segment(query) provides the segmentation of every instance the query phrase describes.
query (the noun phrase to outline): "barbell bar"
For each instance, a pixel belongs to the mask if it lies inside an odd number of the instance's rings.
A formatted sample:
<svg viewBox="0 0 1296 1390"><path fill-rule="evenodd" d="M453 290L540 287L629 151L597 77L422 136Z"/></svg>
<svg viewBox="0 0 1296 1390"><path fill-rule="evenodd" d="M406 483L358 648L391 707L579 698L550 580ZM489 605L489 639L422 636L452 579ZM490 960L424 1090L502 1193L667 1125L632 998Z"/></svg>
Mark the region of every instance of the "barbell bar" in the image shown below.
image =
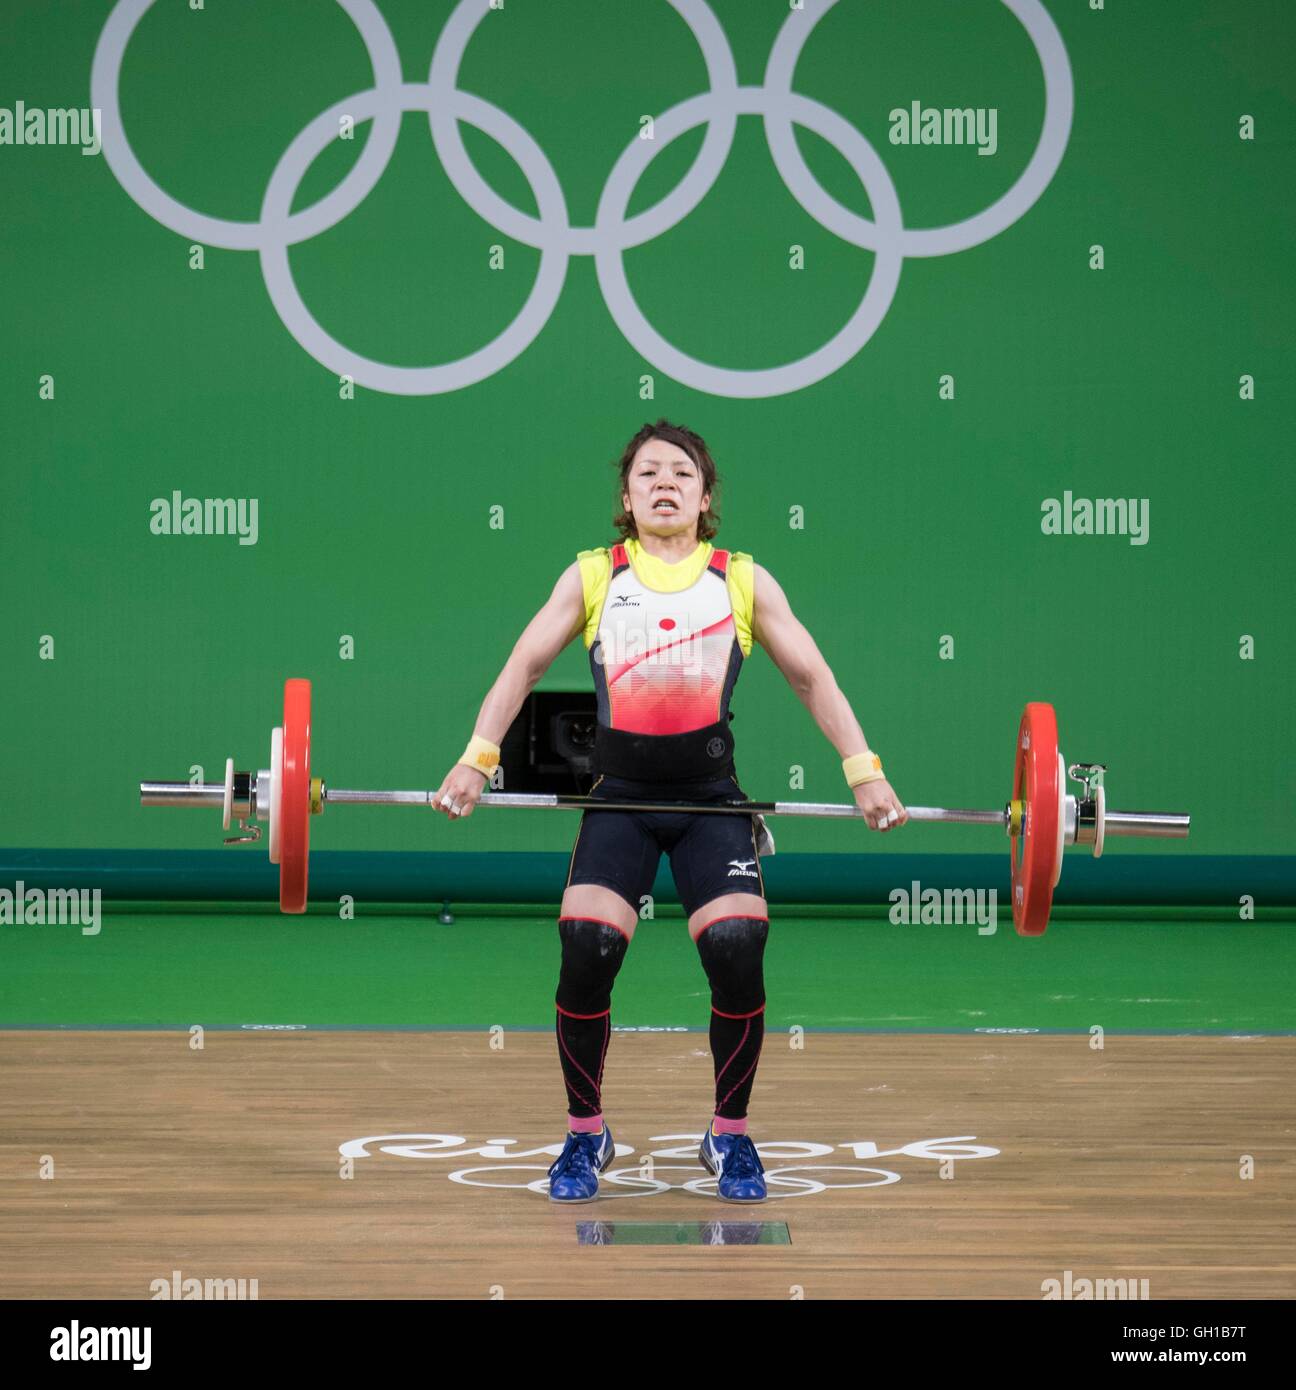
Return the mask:
<svg viewBox="0 0 1296 1390"><path fill-rule="evenodd" d="M911 820L998 826L1010 839L1013 917L1018 934L1033 936L1045 932L1065 845L1086 844L1100 857L1107 835L1182 839L1189 834L1190 816L1183 813L1112 811L1105 806L1104 764L1066 764L1059 751L1056 715L1052 705L1034 701L1026 706L1019 725L1011 797L1002 810L906 806ZM260 840L260 819L268 822L270 859L280 867L280 908L287 913L304 913L308 896L309 820L328 803L431 806L436 793L431 790L359 790L332 788L310 773L311 688L308 680L291 679L284 683L284 724L271 732L271 768L256 773L234 770L233 759L227 759L224 783L140 782L140 803L144 806L221 807L224 828L236 819L240 833L225 839L227 844ZM487 792L477 804L488 807L720 814L755 816L863 817L855 803L759 802L699 803L679 800L623 801L578 795ZM1068 774L1084 789L1080 797L1065 792Z"/></svg>

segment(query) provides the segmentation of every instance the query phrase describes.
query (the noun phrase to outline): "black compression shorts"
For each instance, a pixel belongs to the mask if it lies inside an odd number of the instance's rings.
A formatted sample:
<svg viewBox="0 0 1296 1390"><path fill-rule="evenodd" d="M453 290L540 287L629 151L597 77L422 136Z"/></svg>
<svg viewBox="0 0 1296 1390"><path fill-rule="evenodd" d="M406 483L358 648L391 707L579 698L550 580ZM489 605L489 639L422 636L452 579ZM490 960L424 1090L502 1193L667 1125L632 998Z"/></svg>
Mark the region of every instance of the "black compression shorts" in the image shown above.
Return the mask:
<svg viewBox="0 0 1296 1390"><path fill-rule="evenodd" d="M669 854L672 874L686 917L717 897L734 893L765 894L757 849L755 816L669 812L601 811L585 810L570 860L567 886L592 883L616 892L639 913L644 896L651 895L662 852ZM744 801L749 799L733 777L698 783L652 783L635 782L601 775L588 795L596 799L655 801L687 800L705 802Z"/></svg>

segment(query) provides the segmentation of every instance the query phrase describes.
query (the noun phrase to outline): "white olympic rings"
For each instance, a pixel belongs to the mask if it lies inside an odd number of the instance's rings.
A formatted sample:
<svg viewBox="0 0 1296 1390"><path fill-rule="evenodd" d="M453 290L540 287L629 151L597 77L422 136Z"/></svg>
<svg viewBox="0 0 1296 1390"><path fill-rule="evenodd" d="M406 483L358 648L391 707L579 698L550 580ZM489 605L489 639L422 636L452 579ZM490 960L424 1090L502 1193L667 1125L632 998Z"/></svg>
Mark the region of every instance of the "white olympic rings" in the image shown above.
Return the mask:
<svg viewBox="0 0 1296 1390"><path fill-rule="evenodd" d="M891 305L904 257L944 255L978 245L1011 225L1033 206L1053 177L1069 140L1074 101L1073 79L1063 40L1040 0L1000 0L1022 25L1037 51L1044 78L1045 110L1039 142L1017 181L993 205L963 220L932 228L904 228L895 185L872 145L843 116L791 89L796 63L815 26L838 0L810 0L787 14L770 51L763 86L740 86L728 38L706 0L667 0L694 33L712 86L654 118L654 139L632 138L607 177L593 227L572 227L556 172L534 139L498 106L458 89L457 77L468 42L491 9L489 0L459 0L437 42L426 84L404 83L394 39L374 0L337 0L356 27L370 57L374 86L337 102L306 125L281 156L270 178L256 222L234 221L200 214L165 193L139 163L124 132L118 95L122 62L130 37L155 0L118 0L100 35L91 70L91 101L102 113L102 154L128 195L163 226L205 245L259 252L267 291L288 332L323 366L370 389L398 395L427 395L464 389L502 370L536 339L559 300L570 255L592 255L606 306L628 343L652 365L692 389L727 398L765 398L803 389L834 373L868 342ZM506 235L541 252L536 281L518 317L491 342L462 358L436 366L401 367L363 357L329 334L306 307L292 277L287 248L336 226L366 198L388 166L405 110L427 111L435 150L456 190L479 216ZM876 254L869 286L848 321L826 344L796 361L758 370L729 369L700 361L669 343L646 319L629 289L622 253L669 231L704 199L727 160L739 115L760 115L776 168L791 193L817 222L844 240ZM534 194L540 217L525 214L493 192L473 167L460 137L460 120L486 132L515 158ZM310 207L289 211L302 179L318 155L337 137L342 117L374 123L360 156L336 188ZM826 193L805 164L793 135L793 124L806 126L836 148L863 183L874 219L852 212ZM624 214L647 164L677 138L705 122L705 140L684 180L654 206L628 219Z"/></svg>

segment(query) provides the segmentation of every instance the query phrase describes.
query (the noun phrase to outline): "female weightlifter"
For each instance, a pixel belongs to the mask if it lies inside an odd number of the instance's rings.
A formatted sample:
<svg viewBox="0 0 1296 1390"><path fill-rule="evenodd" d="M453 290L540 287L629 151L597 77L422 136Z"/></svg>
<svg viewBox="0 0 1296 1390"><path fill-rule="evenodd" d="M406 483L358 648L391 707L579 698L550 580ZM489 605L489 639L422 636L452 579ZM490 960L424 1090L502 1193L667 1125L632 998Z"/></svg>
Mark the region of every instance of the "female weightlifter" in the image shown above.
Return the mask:
<svg viewBox="0 0 1296 1390"><path fill-rule="evenodd" d="M792 613L781 586L747 553L715 549L717 469L702 437L661 419L640 428L618 461L618 544L580 552L522 634L480 709L472 739L432 800L452 821L470 816L500 758L499 744L532 689L561 650L579 633L589 653L598 706L592 797L622 800L749 800L736 781L729 708L733 687L754 640L764 647L841 757L845 777L870 828L886 831L908 818L813 638ZM549 1171L551 1201L590 1202L616 1150L602 1111L601 1082L609 1042L611 990L665 851L711 990L710 1045L714 1061L715 1108L698 1156L727 1201L756 1202L767 1196L763 1168L747 1129L747 1113L763 1037L763 958L769 920L759 857L774 848L761 816L586 810L581 817L558 921L562 957L555 1003L557 1043L568 1103L566 1145Z"/></svg>

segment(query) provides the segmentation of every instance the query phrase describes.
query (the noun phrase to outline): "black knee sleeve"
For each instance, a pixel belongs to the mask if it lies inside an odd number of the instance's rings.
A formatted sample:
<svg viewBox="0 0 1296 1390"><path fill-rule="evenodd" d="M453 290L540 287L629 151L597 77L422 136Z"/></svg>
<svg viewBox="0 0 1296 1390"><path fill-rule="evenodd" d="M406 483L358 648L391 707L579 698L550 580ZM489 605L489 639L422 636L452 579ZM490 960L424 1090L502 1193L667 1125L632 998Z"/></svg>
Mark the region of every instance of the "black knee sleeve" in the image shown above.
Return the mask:
<svg viewBox="0 0 1296 1390"><path fill-rule="evenodd" d="M555 1002L561 1011L574 1016L587 1018L601 1015L610 1011L612 985L623 961L628 943L626 936L616 928L604 922L578 918L560 918L558 923L562 949L561 969Z"/></svg>
<svg viewBox="0 0 1296 1390"><path fill-rule="evenodd" d="M697 940L698 950L711 986L713 1010L728 1016L745 1017L757 1012L764 1006L763 955L768 933L768 922L764 919L749 917L720 918L707 926Z"/></svg>

